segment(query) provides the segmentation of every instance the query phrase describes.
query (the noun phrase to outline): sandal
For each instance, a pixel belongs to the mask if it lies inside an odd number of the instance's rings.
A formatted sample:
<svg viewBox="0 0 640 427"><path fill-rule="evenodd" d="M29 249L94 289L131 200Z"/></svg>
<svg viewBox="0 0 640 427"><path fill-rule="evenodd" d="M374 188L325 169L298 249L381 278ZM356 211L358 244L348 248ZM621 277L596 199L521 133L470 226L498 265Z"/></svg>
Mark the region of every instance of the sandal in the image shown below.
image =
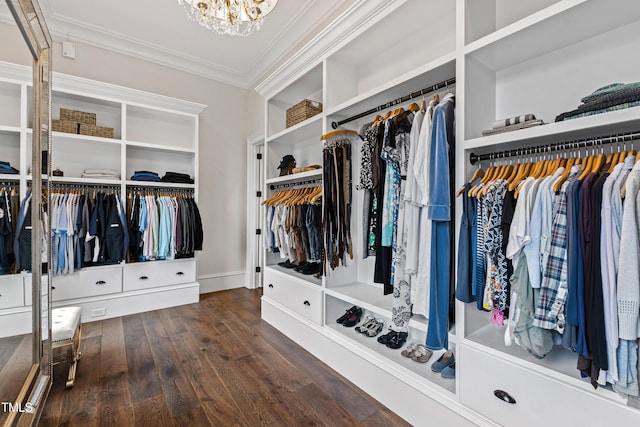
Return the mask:
<svg viewBox="0 0 640 427"><path fill-rule="evenodd" d="M408 358L412 358L417 349L419 345L417 342L411 342L403 351L402 349L401 355Z"/></svg>
<svg viewBox="0 0 640 427"><path fill-rule="evenodd" d="M355 331L365 334L364 333L371 327L377 323L374 317L372 316L367 316L363 323L358 326L355 327Z"/></svg>
<svg viewBox="0 0 640 427"><path fill-rule="evenodd" d="M397 333L396 331L392 330L389 331L389 332L385 334L378 337L377 340L379 343L384 344L386 345L388 341L394 337Z"/></svg>
<svg viewBox="0 0 640 427"><path fill-rule="evenodd" d="M432 355L432 351L428 350L424 345L420 344L421 345L418 345L414 353L411 357L414 361L421 363L425 363L430 359Z"/></svg>
<svg viewBox="0 0 640 427"><path fill-rule="evenodd" d="M384 326L384 320L380 320L374 319L373 324L364 331L363 331L367 336L371 338L376 336L383 330Z"/></svg>
<svg viewBox="0 0 640 427"><path fill-rule="evenodd" d="M408 333L406 332L396 332L395 336L386 343L386 347L393 349L398 349L402 347L405 343L408 337Z"/></svg>

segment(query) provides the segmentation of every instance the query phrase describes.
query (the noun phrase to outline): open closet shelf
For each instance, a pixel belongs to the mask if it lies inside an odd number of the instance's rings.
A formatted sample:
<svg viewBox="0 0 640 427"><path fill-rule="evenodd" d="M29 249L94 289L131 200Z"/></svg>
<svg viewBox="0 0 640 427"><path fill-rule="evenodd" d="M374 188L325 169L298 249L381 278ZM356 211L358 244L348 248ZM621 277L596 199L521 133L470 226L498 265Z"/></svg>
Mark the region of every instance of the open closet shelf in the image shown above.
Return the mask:
<svg viewBox="0 0 640 427"><path fill-rule="evenodd" d="M0 133L16 133L20 132L20 128L18 127L10 126L0 125Z"/></svg>
<svg viewBox="0 0 640 427"><path fill-rule="evenodd" d="M197 188L195 184L180 183L160 182L139 181L131 180L126 180L125 183L128 186L164 188L173 188L188 189L192 189Z"/></svg>
<svg viewBox="0 0 640 427"><path fill-rule="evenodd" d="M279 274L285 274L288 278L292 278L306 285L312 284L320 287L322 284L322 280L311 275L304 275L300 273L296 272L292 269L285 268L275 264L271 265L267 265L265 268L276 272Z"/></svg>
<svg viewBox="0 0 640 427"><path fill-rule="evenodd" d="M322 133L322 118L324 117L324 113L320 113L295 125L281 131L273 135L266 138L266 142L275 142L290 145L313 138L319 138Z"/></svg>
<svg viewBox="0 0 640 427"><path fill-rule="evenodd" d="M550 142L601 136L620 134L625 132L636 131L640 128L640 106L590 116L546 124L530 128L494 135L465 140L464 149L470 149L497 145L508 143L510 149Z"/></svg>
<svg viewBox="0 0 640 427"><path fill-rule="evenodd" d="M532 370L548 376L557 376L553 373L560 373L565 376L563 380L579 388L592 392L595 390L587 379L581 379L580 374L576 367L578 358L577 353L567 350L559 346L554 346L553 350L543 358L539 359L533 356L520 346L514 344L510 346L504 346L504 327L498 327L494 325L488 325L466 337L465 344L487 353L491 353L501 359L525 365ZM621 403L626 402L620 396L611 390L605 388L606 392L594 391L601 397ZM603 389L599 386L598 390Z"/></svg>
<svg viewBox="0 0 640 427"><path fill-rule="evenodd" d="M464 49L464 53L482 63L491 70L501 70L584 40L640 19L640 11L635 0L564 0L548 7L524 19L518 21L467 45ZM635 11L631 13L612 13L616 10Z"/></svg>
<svg viewBox="0 0 640 427"><path fill-rule="evenodd" d="M326 111L326 115L334 119L339 119L348 117L376 107L390 101L410 94L455 76L455 52L452 52L423 65L416 69L399 76L386 83L354 97Z"/></svg>
<svg viewBox="0 0 640 427"><path fill-rule="evenodd" d="M326 323L327 333L332 333L336 339L346 340L344 344L356 347L357 354L369 361L379 361L378 366L383 366L391 373L398 377L403 377L406 382L411 383L418 388L437 388L438 391L450 393L450 397L454 397L455 391L455 380L442 378L440 374L431 371L430 365L438 359L444 351L435 351L427 363L419 363L401 355L401 350L390 349L377 342L376 338L370 338L358 332L353 328L348 328L336 323ZM388 325L388 319L385 320Z"/></svg>
<svg viewBox="0 0 640 427"><path fill-rule="evenodd" d="M324 289L326 294L353 304L384 317L391 318L392 314L392 306L393 302L392 295L383 295L382 288L362 283L353 283ZM427 328L427 319L422 316L413 316L410 322L409 326L421 331L426 332ZM455 336L450 334L450 340L455 340Z"/></svg>
<svg viewBox="0 0 640 427"><path fill-rule="evenodd" d="M63 132L52 132L52 136L55 141L62 140L77 142L90 142L94 143L117 144L121 144L122 140L118 138L107 138L92 136L76 134L67 133ZM33 133L31 129L29 129L29 133Z"/></svg>
<svg viewBox="0 0 640 427"><path fill-rule="evenodd" d="M0 181L19 181L20 178L19 175L9 174L0 174Z"/></svg>
<svg viewBox="0 0 640 427"><path fill-rule="evenodd" d="M118 186L121 184L121 180L115 179L95 179L76 177L61 177L51 176L50 181L57 183L81 184L94 185L99 185Z"/></svg>
<svg viewBox="0 0 640 427"><path fill-rule="evenodd" d="M196 149L192 148L187 148L157 144L141 142L133 141L127 141L126 144L129 147L133 147L150 150L161 152L187 153L191 154L196 152Z"/></svg>
<svg viewBox="0 0 640 427"><path fill-rule="evenodd" d="M266 182L267 185L271 184L275 184L293 182L308 178L322 178L323 174L323 169L316 169L314 170L308 171L289 175L267 179Z"/></svg>

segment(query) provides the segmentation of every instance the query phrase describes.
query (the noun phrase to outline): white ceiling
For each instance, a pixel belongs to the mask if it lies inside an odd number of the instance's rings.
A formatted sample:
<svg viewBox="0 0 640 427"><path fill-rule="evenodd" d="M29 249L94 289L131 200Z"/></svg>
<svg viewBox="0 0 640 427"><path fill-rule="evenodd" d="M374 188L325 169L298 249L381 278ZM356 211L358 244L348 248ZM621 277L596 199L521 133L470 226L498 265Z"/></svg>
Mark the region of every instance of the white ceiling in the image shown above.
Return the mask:
<svg viewBox="0 0 640 427"><path fill-rule="evenodd" d="M181 5L175 0L39 0L49 28L54 38L80 42L123 53L202 76L245 88L254 87L268 70L283 60L300 41L308 38L320 30L319 25L352 0L280 0L274 10L268 15L262 28L257 32L247 37L233 37L214 33L189 20ZM3 1L0 13L8 15L8 11Z"/></svg>

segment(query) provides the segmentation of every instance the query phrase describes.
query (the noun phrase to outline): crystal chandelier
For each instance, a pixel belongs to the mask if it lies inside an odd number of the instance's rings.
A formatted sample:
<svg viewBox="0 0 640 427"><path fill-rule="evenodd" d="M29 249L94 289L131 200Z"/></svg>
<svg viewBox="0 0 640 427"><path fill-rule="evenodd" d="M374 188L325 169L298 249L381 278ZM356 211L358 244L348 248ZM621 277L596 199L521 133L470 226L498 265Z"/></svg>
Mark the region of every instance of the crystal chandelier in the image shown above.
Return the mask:
<svg viewBox="0 0 640 427"><path fill-rule="evenodd" d="M178 0L178 3L183 5L187 14L191 20L195 21L204 27L220 34L224 34L246 36L255 31L259 30L262 25L265 16L271 12L277 4L278 0Z"/></svg>

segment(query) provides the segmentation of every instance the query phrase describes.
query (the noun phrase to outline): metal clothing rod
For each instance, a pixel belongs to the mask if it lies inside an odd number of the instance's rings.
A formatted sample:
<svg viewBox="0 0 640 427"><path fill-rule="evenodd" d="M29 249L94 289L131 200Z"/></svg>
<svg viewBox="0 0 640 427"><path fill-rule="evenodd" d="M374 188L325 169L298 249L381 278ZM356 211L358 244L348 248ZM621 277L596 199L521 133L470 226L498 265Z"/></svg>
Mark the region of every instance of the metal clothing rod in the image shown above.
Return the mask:
<svg viewBox="0 0 640 427"><path fill-rule="evenodd" d="M610 144L631 142L640 138L640 131L627 133L600 137L589 138L581 140L568 141L537 146L503 151L494 153L484 154L478 155L474 153L470 153L469 158L471 164L473 165L479 161L486 160L491 160L535 154L542 154L562 151L575 150L588 147L593 147Z"/></svg>
<svg viewBox="0 0 640 427"><path fill-rule="evenodd" d="M306 186L317 186L322 185L322 178L317 179L309 180L283 184L271 184L270 187L271 190L278 190L288 188L302 188Z"/></svg>
<svg viewBox="0 0 640 427"><path fill-rule="evenodd" d="M456 80L455 77L449 79L412 93L379 106L345 119L336 122L332 122L332 128L336 129L341 125L367 116L371 114L376 113L394 106L408 101L449 86L455 84Z"/></svg>

